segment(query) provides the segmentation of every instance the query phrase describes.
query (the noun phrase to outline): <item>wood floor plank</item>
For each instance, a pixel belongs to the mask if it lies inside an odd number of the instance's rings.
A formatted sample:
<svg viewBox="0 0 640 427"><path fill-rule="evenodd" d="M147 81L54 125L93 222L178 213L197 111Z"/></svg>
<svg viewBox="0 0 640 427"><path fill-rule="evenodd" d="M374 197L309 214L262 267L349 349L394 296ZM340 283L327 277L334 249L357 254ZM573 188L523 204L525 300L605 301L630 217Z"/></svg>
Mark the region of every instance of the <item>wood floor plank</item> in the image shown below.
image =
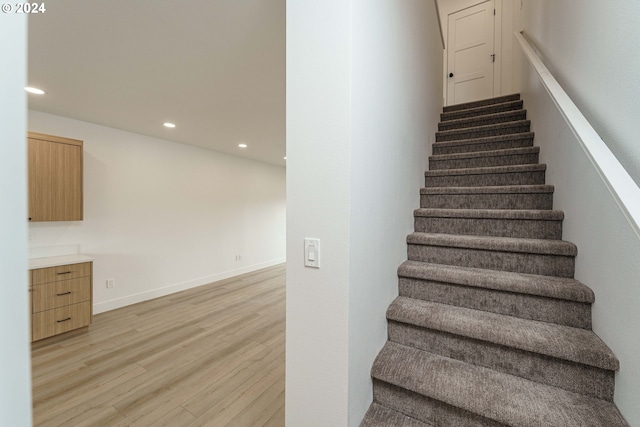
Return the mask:
<svg viewBox="0 0 640 427"><path fill-rule="evenodd" d="M70 410L64 411L54 418L50 418L42 422L48 426L72 426L77 427L84 426L88 427L101 426L111 426L124 419L124 418L116 409L111 406L102 407L98 406L80 405L74 407Z"/></svg>
<svg viewBox="0 0 640 427"><path fill-rule="evenodd" d="M227 396L216 405L208 410L194 422L193 426L225 426L245 410L250 407L257 398L268 389L272 387L278 389L284 386L284 366L280 366L264 375L254 377L257 381L251 381L250 386L243 390L242 393L233 393ZM255 424L246 424L250 426ZM247 387L249 382L246 382Z"/></svg>
<svg viewBox="0 0 640 427"><path fill-rule="evenodd" d="M265 423L262 427L281 427L285 425L285 406L284 402L277 410Z"/></svg>
<svg viewBox="0 0 640 427"><path fill-rule="evenodd" d="M221 409L226 402L231 402L241 396L267 373L275 369L284 364L284 351L275 350L266 355L258 362L253 361L240 365L234 370L230 370L221 377L219 383L209 385L209 386L183 404L183 407L195 415L199 416L204 415L207 411L212 409L211 403L216 402Z"/></svg>
<svg viewBox="0 0 640 427"><path fill-rule="evenodd" d="M93 378L86 382L81 386L74 389L66 388L57 393L49 393L47 399L36 400L34 395L34 415L34 424L39 425L41 422L46 424L46 420L64 413L69 413L79 406L83 406L94 397L98 396L115 386L140 375L144 372L144 369L136 365L132 365L123 369L119 369L99 378Z"/></svg>
<svg viewBox="0 0 640 427"><path fill-rule="evenodd" d="M36 426L145 426L230 425L244 427L284 425L285 267L280 265L94 316L94 322L86 333L74 335L65 339L35 344L32 352L34 422Z"/></svg>
<svg viewBox="0 0 640 427"><path fill-rule="evenodd" d="M233 367L233 363L237 362L244 352L250 357L265 351L259 346L250 342L247 345L239 346L232 349L222 349L228 353L218 352L212 356L202 359L185 367L178 367L159 376L139 393L116 402L114 406L123 413L128 416L133 413L147 410L155 406L159 395L164 399L178 399L178 404L181 404L206 385L202 382L203 378L215 378L215 375L209 375L211 371L217 371L224 369L224 365Z"/></svg>
<svg viewBox="0 0 640 427"><path fill-rule="evenodd" d="M279 407L284 404L284 372L278 377L277 377L273 384L266 389L248 406L225 425L229 427L241 425L252 426L258 426L264 424L276 412Z"/></svg>

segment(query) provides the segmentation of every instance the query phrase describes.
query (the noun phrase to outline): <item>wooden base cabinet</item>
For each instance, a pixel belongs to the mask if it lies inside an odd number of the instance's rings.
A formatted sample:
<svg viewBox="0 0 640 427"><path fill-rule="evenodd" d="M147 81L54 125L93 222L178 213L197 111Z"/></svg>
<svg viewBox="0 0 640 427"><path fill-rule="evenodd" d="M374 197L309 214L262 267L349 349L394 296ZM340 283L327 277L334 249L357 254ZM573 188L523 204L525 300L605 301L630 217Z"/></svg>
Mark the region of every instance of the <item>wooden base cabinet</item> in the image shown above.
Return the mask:
<svg viewBox="0 0 640 427"><path fill-rule="evenodd" d="M35 341L87 326L91 323L92 315L92 262L81 263L34 269L30 271L32 323L32 341Z"/></svg>

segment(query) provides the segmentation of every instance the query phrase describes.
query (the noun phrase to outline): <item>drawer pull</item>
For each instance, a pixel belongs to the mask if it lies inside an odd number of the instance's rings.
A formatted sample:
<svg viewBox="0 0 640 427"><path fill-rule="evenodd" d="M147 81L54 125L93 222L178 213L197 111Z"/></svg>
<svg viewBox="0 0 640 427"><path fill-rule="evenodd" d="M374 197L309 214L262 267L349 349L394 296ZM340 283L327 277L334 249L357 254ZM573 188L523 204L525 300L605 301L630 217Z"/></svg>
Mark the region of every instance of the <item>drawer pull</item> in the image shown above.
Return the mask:
<svg viewBox="0 0 640 427"><path fill-rule="evenodd" d="M73 292L69 291L68 292L56 294L58 296L62 296L69 295Z"/></svg>
<svg viewBox="0 0 640 427"><path fill-rule="evenodd" d="M70 317L60 320L58 320L57 323L60 323L65 322L71 320L71 318Z"/></svg>
<svg viewBox="0 0 640 427"><path fill-rule="evenodd" d="M72 271L68 271L66 272L56 273L59 275L63 275L72 273Z"/></svg>

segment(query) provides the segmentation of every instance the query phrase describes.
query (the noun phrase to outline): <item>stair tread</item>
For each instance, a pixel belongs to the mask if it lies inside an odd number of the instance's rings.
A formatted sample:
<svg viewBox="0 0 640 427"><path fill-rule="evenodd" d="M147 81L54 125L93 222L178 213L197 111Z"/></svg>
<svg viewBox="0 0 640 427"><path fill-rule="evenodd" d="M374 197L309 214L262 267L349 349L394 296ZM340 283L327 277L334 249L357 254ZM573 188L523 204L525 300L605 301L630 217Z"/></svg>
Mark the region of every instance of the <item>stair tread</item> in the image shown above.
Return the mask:
<svg viewBox="0 0 640 427"><path fill-rule="evenodd" d="M420 190L421 195L425 195L442 194L446 195L461 194L490 194L494 193L505 194L519 194L542 193L553 193L555 188L551 185L513 185L509 186L495 186L473 187L427 187Z"/></svg>
<svg viewBox="0 0 640 427"><path fill-rule="evenodd" d="M524 220L535 220L560 221L564 219L564 215L563 211L555 210L526 210L504 209L453 209L431 208L422 208L414 210L414 217L421 217L444 218L463 218L486 219L501 219Z"/></svg>
<svg viewBox="0 0 640 427"><path fill-rule="evenodd" d="M567 427L628 426L613 403L567 391L489 369L465 363L395 343L387 342L375 361L372 370L372 377L482 416L505 424L532 427L539 426L560 425Z"/></svg>
<svg viewBox="0 0 640 427"><path fill-rule="evenodd" d="M577 247L572 243L560 240L501 237L485 236L442 234L415 232L407 236L407 243L411 244L437 246L474 249L505 252L514 252L576 257L577 253Z"/></svg>
<svg viewBox="0 0 640 427"><path fill-rule="evenodd" d="M443 131L437 131L435 136L446 136L460 134L466 134L473 131L477 131L479 132L492 130L512 127L523 126L528 126L531 122L527 119L522 120L517 120L503 123L493 124L478 126L469 127L460 129L455 129Z"/></svg>
<svg viewBox="0 0 640 427"><path fill-rule="evenodd" d="M534 132L522 132L520 133L516 133L504 135L491 136L487 137L464 139L458 140L444 141L434 142L433 145L435 147L450 147L464 145L471 145L485 143L508 141L512 140L523 139L534 139Z"/></svg>
<svg viewBox="0 0 640 427"><path fill-rule="evenodd" d="M442 176L449 176L490 174L509 173L534 172L546 171L546 164L524 164L520 165L495 166L487 167L454 169L432 170L425 172L425 177Z"/></svg>
<svg viewBox="0 0 640 427"><path fill-rule="evenodd" d="M386 313L388 319L417 326L491 343L607 370L615 371L619 370L619 362L613 353L595 333L590 330L527 319L428 301L399 296L391 305Z"/></svg>
<svg viewBox="0 0 640 427"><path fill-rule="evenodd" d="M520 93L505 95L498 97L494 97L473 101L462 103L455 104L443 107L443 111L444 113L456 111L465 110L479 106L493 105L505 102L511 101L515 101L520 100Z"/></svg>
<svg viewBox="0 0 640 427"><path fill-rule="evenodd" d="M464 159L470 159L486 157L507 156L513 155L534 154L538 154L540 150L540 147L525 147L521 148L514 148L497 150L479 151L451 154L433 155L428 158L433 161L455 160Z"/></svg>
<svg viewBox="0 0 640 427"><path fill-rule="evenodd" d="M480 121L495 119L499 119L511 116L519 116L524 113L526 117L527 109L519 109L517 110L513 110L501 112L484 114L471 117L467 117L445 121L441 121L438 125L452 126ZM513 121L521 120L523 119L516 119ZM468 127L464 127L465 130Z"/></svg>
<svg viewBox="0 0 640 427"><path fill-rule="evenodd" d="M485 111L497 108L506 108L515 107L505 111L515 111L523 108L523 100L513 100L513 101L509 101L472 108L461 110L456 111L452 111L445 113L443 112L440 117L441 121L444 122L456 119L449 119L449 117L455 117L461 114L467 114L472 115L476 114L480 115Z"/></svg>
<svg viewBox="0 0 640 427"><path fill-rule="evenodd" d="M398 426L407 427L429 427L429 425L379 404L373 402L365 415L360 427L379 427L383 426L392 427Z"/></svg>
<svg viewBox="0 0 640 427"><path fill-rule="evenodd" d="M465 286L532 295L584 303L593 303L595 299L593 291L585 285L574 279L550 276L545 276L458 266L453 266L412 261L405 261L398 269L398 276L408 278L449 283Z"/></svg>

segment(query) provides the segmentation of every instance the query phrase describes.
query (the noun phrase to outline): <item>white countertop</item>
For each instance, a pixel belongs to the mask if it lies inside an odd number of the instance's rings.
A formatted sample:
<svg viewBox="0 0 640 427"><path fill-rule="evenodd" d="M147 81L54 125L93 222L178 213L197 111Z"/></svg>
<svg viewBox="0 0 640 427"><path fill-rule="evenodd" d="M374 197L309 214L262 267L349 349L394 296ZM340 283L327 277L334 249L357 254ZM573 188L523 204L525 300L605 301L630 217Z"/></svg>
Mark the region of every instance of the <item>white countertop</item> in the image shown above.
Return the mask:
<svg viewBox="0 0 640 427"><path fill-rule="evenodd" d="M33 258L29 259L29 270L50 267L73 264L95 261L93 260L95 259L85 255L79 254L74 254L72 255L68 255L49 257Z"/></svg>

